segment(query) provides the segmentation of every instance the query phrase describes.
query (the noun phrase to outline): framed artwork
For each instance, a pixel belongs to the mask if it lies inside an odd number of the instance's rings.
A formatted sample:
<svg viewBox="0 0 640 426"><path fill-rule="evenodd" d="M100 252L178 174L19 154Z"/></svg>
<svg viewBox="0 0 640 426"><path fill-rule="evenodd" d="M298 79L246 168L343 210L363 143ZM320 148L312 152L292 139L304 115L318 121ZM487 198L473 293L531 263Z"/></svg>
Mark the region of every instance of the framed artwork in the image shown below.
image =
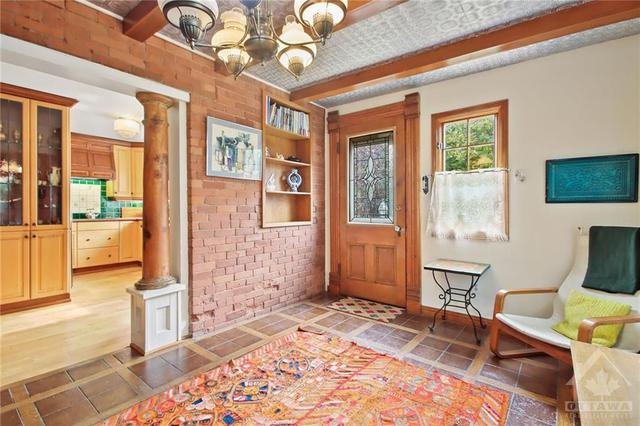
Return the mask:
<svg viewBox="0 0 640 426"><path fill-rule="evenodd" d="M638 202L638 180L639 154L625 154L621 155L600 156L551 160L546 160L546 203L603 203Z"/></svg>
<svg viewBox="0 0 640 426"><path fill-rule="evenodd" d="M261 180L262 164L262 131L257 129L212 117L207 117L207 133L206 172L207 176L212 176L254 180Z"/></svg>

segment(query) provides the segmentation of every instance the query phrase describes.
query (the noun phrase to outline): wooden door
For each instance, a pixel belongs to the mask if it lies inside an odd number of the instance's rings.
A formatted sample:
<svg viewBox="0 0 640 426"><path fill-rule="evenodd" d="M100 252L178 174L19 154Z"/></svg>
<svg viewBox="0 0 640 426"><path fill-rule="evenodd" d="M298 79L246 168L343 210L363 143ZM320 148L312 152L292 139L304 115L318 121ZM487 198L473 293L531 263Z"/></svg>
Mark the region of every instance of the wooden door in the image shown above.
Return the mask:
<svg viewBox="0 0 640 426"><path fill-rule="evenodd" d="M28 300L30 296L29 278L30 274L29 267L29 248L30 240L28 231L0 232L0 304L10 303Z"/></svg>
<svg viewBox="0 0 640 426"><path fill-rule="evenodd" d="M51 296L68 293L68 278L70 270L69 266L69 249L67 241L68 235L68 230L65 229L61 230L51 230L31 232L31 242L31 295L32 299Z"/></svg>
<svg viewBox="0 0 640 426"><path fill-rule="evenodd" d="M119 252L119 262L127 262L136 261L138 257L138 225L137 221L119 221L120 229Z"/></svg>
<svg viewBox="0 0 640 426"><path fill-rule="evenodd" d="M340 129L339 158L340 211L341 275L340 292L344 294L399 306L406 306L406 241L404 228L406 223L405 186L403 167L405 163L404 138L404 116L396 116L362 121Z"/></svg>
<svg viewBox="0 0 640 426"><path fill-rule="evenodd" d="M114 146L113 149L115 164L116 175L113 182L114 196L119 197L131 198L132 194L131 167L131 150L129 147L119 146Z"/></svg>
<svg viewBox="0 0 640 426"><path fill-rule="evenodd" d="M143 178L144 156L144 148L131 148L131 165L132 197L135 199L143 199Z"/></svg>

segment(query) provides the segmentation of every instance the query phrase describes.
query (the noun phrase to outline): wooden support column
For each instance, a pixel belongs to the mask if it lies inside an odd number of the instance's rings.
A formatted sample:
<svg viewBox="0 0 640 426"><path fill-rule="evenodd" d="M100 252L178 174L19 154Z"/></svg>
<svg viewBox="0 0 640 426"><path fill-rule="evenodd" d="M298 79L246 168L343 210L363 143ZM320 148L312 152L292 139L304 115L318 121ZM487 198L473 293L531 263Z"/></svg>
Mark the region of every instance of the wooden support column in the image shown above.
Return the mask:
<svg viewBox="0 0 640 426"><path fill-rule="evenodd" d="M134 286L139 290L159 289L176 282L176 279L169 274L170 254L169 250L168 189L168 119L167 112L174 102L169 98L158 94L147 92L139 92L135 95L144 108L144 157L143 188L144 192L143 215L143 265L142 278Z"/></svg>
<svg viewBox="0 0 640 426"><path fill-rule="evenodd" d="M420 100L419 93L413 93L405 96L404 105L405 129L405 152L414 154L407 154L405 165L406 199L406 209L407 213L406 222L407 229L406 238L406 281L406 303L407 311L412 314L421 314L421 281L422 274L420 242L421 235L420 228L420 201L421 197L420 164Z"/></svg>

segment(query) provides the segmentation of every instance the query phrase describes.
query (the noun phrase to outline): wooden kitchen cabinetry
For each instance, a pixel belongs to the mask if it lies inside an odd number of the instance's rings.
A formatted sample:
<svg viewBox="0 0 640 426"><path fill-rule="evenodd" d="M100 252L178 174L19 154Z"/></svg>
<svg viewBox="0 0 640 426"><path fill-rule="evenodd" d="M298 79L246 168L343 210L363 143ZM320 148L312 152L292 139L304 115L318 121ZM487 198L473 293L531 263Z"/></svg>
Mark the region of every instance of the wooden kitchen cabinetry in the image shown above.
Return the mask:
<svg viewBox="0 0 640 426"><path fill-rule="evenodd" d="M0 306L1 313L6 313L70 300L69 295L70 262L69 253L69 177L70 151L69 108L77 102L71 99L0 83Z"/></svg>
<svg viewBox="0 0 640 426"><path fill-rule="evenodd" d="M82 221L73 223L73 228L76 239L71 257L78 258L73 268L78 270L89 268L101 267L126 263L142 261L142 220L101 220L97 221Z"/></svg>
<svg viewBox="0 0 640 426"><path fill-rule="evenodd" d="M115 174L115 167L113 151L113 140L83 134L73 133L71 136L71 176L76 177L85 177L110 180L114 178Z"/></svg>
<svg viewBox="0 0 640 426"><path fill-rule="evenodd" d="M143 199L143 171L144 151L142 147L134 147L117 145L113 147L113 154L115 162L115 177L113 181L113 196L117 199Z"/></svg>

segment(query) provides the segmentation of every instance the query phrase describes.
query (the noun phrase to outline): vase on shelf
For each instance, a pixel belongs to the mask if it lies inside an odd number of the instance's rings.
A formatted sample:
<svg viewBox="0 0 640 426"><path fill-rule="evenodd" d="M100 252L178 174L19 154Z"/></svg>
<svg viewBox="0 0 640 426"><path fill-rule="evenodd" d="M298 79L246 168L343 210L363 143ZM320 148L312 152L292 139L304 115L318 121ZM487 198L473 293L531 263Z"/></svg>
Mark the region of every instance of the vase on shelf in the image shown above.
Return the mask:
<svg viewBox="0 0 640 426"><path fill-rule="evenodd" d="M299 188L302 182L302 178L299 173L297 169L292 169L290 173L287 175L286 180L291 192L298 192L298 188Z"/></svg>

